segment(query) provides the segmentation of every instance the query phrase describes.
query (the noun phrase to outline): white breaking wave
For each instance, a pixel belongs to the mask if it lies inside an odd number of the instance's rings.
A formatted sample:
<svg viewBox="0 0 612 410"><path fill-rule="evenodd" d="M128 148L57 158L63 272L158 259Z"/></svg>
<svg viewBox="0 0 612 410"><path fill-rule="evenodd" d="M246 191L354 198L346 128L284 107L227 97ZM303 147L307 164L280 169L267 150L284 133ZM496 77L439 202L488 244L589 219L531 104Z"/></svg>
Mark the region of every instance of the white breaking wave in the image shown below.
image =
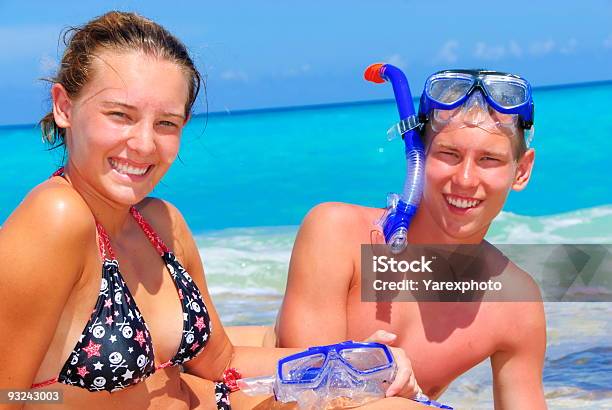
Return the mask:
<svg viewBox="0 0 612 410"><path fill-rule="evenodd" d="M204 264L209 284L212 289L243 294L265 292L280 294L284 291L290 256L298 226L284 226L282 227L263 227L235 228L206 232L196 236L197 241ZM488 240L494 243L505 244L612 243L612 204L599 207L555 215L535 217L503 212L494 220L487 236Z"/></svg>
<svg viewBox="0 0 612 410"><path fill-rule="evenodd" d="M280 306L285 287L291 253L298 226L283 226L281 227L263 227L235 228L205 232L195 236L204 265L208 284L218 309L223 313L224 323L260 323L273 317ZM505 244L612 243L612 204L599 207L555 215L535 217L519 215L503 211L491 225L487 239L494 243ZM240 305L241 311L238 317L234 305Z"/></svg>
<svg viewBox="0 0 612 410"><path fill-rule="evenodd" d="M584 244L591 243L612 244L612 204L593 208L579 210L561 214L537 217L523 216L507 212L503 212L493 221L486 239L494 243L525 244L539 243L544 244L571 243L579 243Z"/></svg>

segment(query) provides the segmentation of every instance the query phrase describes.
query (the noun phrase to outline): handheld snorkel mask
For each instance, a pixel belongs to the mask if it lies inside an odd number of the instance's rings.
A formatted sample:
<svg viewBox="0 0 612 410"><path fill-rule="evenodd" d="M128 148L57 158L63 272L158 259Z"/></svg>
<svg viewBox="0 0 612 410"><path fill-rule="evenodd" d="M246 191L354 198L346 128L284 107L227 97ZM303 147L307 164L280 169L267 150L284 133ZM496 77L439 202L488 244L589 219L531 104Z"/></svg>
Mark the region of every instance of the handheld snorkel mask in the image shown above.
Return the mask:
<svg viewBox="0 0 612 410"><path fill-rule="evenodd" d="M276 373L272 375L237 380L237 385L244 394L251 395L261 395L274 394L277 401L285 403L296 402L298 409L353 408L384 397L387 385L394 380L398 367L390 350L386 345L373 342L360 342L346 341L331 345L311 347L304 351L290 355L279 360ZM420 392L413 400L432 407L452 410L452 407L430 399Z"/></svg>

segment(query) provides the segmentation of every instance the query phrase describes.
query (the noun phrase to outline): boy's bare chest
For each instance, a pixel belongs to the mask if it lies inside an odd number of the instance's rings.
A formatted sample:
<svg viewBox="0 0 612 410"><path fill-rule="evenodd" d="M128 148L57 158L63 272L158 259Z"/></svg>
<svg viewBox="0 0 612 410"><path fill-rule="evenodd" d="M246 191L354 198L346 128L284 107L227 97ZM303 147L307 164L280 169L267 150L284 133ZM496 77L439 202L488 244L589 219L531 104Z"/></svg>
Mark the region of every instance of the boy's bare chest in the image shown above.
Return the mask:
<svg viewBox="0 0 612 410"><path fill-rule="evenodd" d="M504 325L499 323L497 314L488 303L402 302L387 303L362 302L359 289L352 288L349 294L347 310L347 332L349 339L362 340L380 328L398 335L396 346L403 348L407 353L420 386L430 397L436 397L457 377L493 354Z"/></svg>

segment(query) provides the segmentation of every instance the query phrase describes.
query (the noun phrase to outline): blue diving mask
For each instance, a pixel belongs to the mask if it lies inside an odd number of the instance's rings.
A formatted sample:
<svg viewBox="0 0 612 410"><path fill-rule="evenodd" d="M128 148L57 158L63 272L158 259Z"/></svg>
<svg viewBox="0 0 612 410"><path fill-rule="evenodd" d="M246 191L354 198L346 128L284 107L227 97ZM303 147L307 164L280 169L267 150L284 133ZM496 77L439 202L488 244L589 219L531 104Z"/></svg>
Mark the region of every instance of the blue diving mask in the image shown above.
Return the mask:
<svg viewBox="0 0 612 410"><path fill-rule="evenodd" d="M459 128L469 126L476 126L491 132L499 131L513 133L517 130L523 129L525 139L529 143L533 136L534 106L530 84L524 79L518 76L497 71L483 70L445 70L434 74L427 79L420 101L418 118L421 123L425 124L429 122L433 130L437 132L446 127L452 127Z"/></svg>
<svg viewBox="0 0 612 410"><path fill-rule="evenodd" d="M533 125L534 109L531 87L526 80L516 75L490 70L444 70L431 75L427 80L421 97L419 111L419 120L426 123L433 109L452 110L465 103L475 90L481 91L488 104L501 114L518 114L521 127L528 129Z"/></svg>
<svg viewBox="0 0 612 410"><path fill-rule="evenodd" d="M360 342L347 341L331 345L311 347L305 351L288 356L279 360L276 374L272 376L264 376L237 380L237 385L246 395L257 395L274 394L276 400L284 403L296 402L299 409L348 408L359 406L385 397L386 388L394 381L397 370L397 365L389 348L383 344L372 342ZM451 410L453 408L434 401L419 393L413 400L429 406Z"/></svg>
<svg viewBox="0 0 612 410"><path fill-rule="evenodd" d="M389 348L383 344L375 343L360 343L349 341L332 345L312 347L305 351L283 358L278 362L277 375L274 387L274 392L277 399L284 402L295 401L299 403L308 402L314 408L323 408L325 404L336 400L344 405L360 405L372 400L384 397L386 388L385 383L390 384L394 379L397 367Z"/></svg>

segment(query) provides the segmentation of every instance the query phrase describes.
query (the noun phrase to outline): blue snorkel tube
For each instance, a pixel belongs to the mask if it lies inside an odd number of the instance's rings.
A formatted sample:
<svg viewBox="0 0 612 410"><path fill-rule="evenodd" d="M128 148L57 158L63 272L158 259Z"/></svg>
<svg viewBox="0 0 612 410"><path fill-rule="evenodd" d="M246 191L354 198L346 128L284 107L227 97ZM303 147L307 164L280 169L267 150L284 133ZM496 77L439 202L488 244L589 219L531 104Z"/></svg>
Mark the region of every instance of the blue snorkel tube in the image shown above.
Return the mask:
<svg viewBox="0 0 612 410"><path fill-rule="evenodd" d="M402 195L390 194L387 199L388 210L381 220L381 225L386 242L392 253L400 253L406 248L408 229L412 219L417 211L423 191L425 156L424 146L420 137L418 129L421 125L415 112L412 97L407 79L403 72L398 68L389 64L373 64L367 68L364 74L365 79L376 83L391 82L399 112L400 122L394 126L401 136L405 144L405 153L407 161L407 172Z"/></svg>

